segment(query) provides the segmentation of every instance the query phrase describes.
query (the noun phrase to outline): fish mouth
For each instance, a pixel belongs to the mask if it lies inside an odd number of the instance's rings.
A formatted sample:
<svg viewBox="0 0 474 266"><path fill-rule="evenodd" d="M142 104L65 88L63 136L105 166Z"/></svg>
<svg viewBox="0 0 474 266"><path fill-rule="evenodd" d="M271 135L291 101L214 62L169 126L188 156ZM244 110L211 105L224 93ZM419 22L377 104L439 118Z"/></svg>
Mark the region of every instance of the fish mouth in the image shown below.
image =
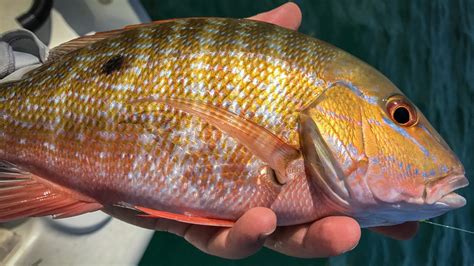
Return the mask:
<svg viewBox="0 0 474 266"><path fill-rule="evenodd" d="M469 181L464 174L457 174L453 175L449 175L435 182L430 182L426 185L425 190L425 203L430 204L434 204L444 206L450 208L458 208L463 206L466 204L466 200L458 194L453 192L458 189L465 187L469 185Z"/></svg>

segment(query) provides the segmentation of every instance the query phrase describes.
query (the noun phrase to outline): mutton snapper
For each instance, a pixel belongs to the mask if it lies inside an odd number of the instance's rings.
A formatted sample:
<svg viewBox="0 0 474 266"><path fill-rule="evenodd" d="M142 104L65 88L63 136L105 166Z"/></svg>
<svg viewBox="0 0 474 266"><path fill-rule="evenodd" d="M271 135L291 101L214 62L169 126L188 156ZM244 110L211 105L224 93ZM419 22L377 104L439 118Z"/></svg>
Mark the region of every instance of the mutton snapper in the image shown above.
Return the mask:
<svg viewBox="0 0 474 266"><path fill-rule="evenodd" d="M248 209L258 206L270 207L276 213L279 225L301 224L331 215L347 215L356 218L362 226L388 225L434 217L464 205L465 199L452 191L468 184L462 164L417 108L384 76L363 62L333 46L300 33L265 23L241 19L195 18L136 26L79 38L53 49L48 63L29 73L21 80L0 86L0 222L24 217L52 215L57 218L68 217L113 206L136 209L138 213L196 224L229 226Z"/></svg>

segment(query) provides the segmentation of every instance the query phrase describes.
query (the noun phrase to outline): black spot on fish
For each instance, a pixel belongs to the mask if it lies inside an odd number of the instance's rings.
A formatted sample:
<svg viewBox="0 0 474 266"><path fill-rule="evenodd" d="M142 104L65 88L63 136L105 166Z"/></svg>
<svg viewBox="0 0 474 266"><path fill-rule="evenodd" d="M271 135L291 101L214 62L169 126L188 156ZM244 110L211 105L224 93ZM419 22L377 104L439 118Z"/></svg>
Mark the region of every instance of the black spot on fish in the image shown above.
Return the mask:
<svg viewBox="0 0 474 266"><path fill-rule="evenodd" d="M112 57L102 66L102 73L103 73L108 75L115 71L117 71L121 69L124 65L125 61L124 57L120 55L116 55Z"/></svg>

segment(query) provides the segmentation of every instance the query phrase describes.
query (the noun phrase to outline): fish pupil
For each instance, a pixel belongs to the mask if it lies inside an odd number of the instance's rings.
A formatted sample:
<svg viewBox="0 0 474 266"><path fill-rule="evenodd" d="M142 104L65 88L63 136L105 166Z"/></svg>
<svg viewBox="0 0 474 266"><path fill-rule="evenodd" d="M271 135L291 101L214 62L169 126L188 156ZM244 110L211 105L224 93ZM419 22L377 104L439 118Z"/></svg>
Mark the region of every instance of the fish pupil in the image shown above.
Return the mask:
<svg viewBox="0 0 474 266"><path fill-rule="evenodd" d="M121 69L124 63L124 57L120 55L116 55L111 58L103 65L102 70L103 73L108 75L115 71L117 71Z"/></svg>
<svg viewBox="0 0 474 266"><path fill-rule="evenodd" d="M393 116L394 120L401 124L405 124L409 122L410 120L410 113L408 109L404 107L399 107L394 111Z"/></svg>

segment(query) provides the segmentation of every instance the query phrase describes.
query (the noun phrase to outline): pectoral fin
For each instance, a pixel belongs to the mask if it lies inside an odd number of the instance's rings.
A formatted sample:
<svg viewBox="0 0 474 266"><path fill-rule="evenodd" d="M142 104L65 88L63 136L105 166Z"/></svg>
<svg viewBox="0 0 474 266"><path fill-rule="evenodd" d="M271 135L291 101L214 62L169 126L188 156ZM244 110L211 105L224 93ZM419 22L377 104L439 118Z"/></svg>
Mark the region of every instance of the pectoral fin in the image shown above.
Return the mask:
<svg viewBox="0 0 474 266"><path fill-rule="evenodd" d="M279 183L284 184L288 181L287 168L289 163L300 157L299 150L281 140L280 138L264 128L236 114L221 108L208 104L198 103L183 99L170 99L144 98L132 102L132 104L151 102L161 102L190 114L197 116L237 140L256 156L267 164L276 172Z"/></svg>

